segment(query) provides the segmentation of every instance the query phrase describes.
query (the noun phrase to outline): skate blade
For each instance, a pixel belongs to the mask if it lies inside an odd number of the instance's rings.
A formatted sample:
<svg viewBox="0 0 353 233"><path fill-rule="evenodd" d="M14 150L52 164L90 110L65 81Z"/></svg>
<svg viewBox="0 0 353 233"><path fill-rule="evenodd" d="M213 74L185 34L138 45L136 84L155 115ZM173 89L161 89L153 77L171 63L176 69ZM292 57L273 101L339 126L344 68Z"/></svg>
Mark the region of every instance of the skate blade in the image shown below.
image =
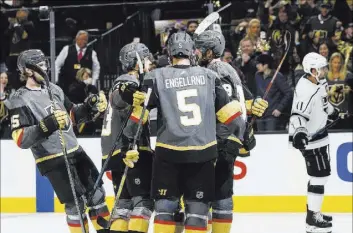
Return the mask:
<svg viewBox="0 0 353 233"><path fill-rule="evenodd" d="M324 228L319 228L315 226L311 226L307 224L306 227L306 232L309 233L332 233L332 227Z"/></svg>

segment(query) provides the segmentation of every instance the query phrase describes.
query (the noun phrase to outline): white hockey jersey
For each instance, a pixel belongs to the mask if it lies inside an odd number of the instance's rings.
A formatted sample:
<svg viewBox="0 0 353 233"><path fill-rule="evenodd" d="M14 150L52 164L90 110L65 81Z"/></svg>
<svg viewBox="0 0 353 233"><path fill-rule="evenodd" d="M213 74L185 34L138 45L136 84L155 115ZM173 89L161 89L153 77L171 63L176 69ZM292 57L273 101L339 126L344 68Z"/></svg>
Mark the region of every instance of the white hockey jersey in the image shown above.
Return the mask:
<svg viewBox="0 0 353 233"><path fill-rule="evenodd" d="M314 135L326 126L328 118L328 115L332 114L334 110L333 106L328 102L327 88L327 84L326 80L319 81L321 82L317 84L313 83L304 76L298 81L295 89L293 102L289 126L289 140L292 144L293 136L297 128L304 127L308 132L309 142L306 148L308 150L322 147L329 144L328 132L326 130L318 135Z"/></svg>

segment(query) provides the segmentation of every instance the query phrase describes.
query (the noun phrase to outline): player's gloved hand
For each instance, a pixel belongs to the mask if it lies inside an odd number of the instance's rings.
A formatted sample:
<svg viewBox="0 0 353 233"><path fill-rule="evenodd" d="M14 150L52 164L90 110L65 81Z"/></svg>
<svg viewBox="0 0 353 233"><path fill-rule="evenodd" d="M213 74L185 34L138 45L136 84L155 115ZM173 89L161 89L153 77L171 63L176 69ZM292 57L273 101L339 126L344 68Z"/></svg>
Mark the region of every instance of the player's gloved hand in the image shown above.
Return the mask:
<svg viewBox="0 0 353 233"><path fill-rule="evenodd" d="M107 109L107 105L108 105L106 97L103 91L100 91L99 94L98 98L99 98L97 103L96 105L97 109L99 112L103 112Z"/></svg>
<svg viewBox="0 0 353 233"><path fill-rule="evenodd" d="M144 114L145 115L141 116L143 111L143 107L138 105L133 108L133 111L131 115L131 119L135 121L137 124L139 120L142 116L142 123L145 124L147 122L149 114L149 112L146 108Z"/></svg>
<svg viewBox="0 0 353 233"><path fill-rule="evenodd" d="M308 144L309 139L308 138L308 131L303 127L299 127L301 128L297 128L293 136L293 141L292 143L294 148L301 150L304 150Z"/></svg>
<svg viewBox="0 0 353 233"><path fill-rule="evenodd" d="M247 124L247 126L246 130L244 134L244 137L243 146L246 151L250 151L251 150L256 146L256 140L254 136L254 132L253 127L249 124Z"/></svg>
<svg viewBox="0 0 353 233"><path fill-rule="evenodd" d="M138 161L139 157L139 152L136 150L130 150L126 152L125 157L126 158L123 158L124 163L130 168L133 168L135 163Z"/></svg>
<svg viewBox="0 0 353 233"><path fill-rule="evenodd" d="M126 82L118 82L114 85L113 90L118 90L121 97L123 101L131 105L133 104L133 95L138 89L138 84L134 82L128 82L124 81Z"/></svg>
<svg viewBox="0 0 353 233"><path fill-rule="evenodd" d="M333 112L328 116L328 119L332 121L334 121L338 119L339 117L340 119L340 110L338 108L334 108Z"/></svg>
<svg viewBox="0 0 353 233"><path fill-rule="evenodd" d="M51 114L46 117L40 121L39 126L40 129L42 134L46 137L50 136L52 133L59 129L64 129L67 124L69 123L69 119L66 111L59 110L55 110L54 113Z"/></svg>
<svg viewBox="0 0 353 233"><path fill-rule="evenodd" d="M133 95L133 104L131 104L135 107L140 106L144 103L146 97L146 93L138 91L136 91Z"/></svg>
<svg viewBox="0 0 353 233"><path fill-rule="evenodd" d="M261 98L257 98L254 100L247 100L246 102L246 106L247 112L249 112L254 115L258 117L261 117L264 113L268 107L268 102L265 100Z"/></svg>

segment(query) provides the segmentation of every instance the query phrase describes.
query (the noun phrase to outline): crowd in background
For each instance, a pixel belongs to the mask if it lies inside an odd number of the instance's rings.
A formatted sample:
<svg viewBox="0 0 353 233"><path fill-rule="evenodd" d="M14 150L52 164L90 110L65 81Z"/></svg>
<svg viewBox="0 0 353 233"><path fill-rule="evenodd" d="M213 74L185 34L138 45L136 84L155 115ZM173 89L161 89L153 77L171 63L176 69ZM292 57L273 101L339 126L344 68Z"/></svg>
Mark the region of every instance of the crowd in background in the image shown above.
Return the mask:
<svg viewBox="0 0 353 233"><path fill-rule="evenodd" d="M353 42L352 1L320 1L310 0L288 1L269 0L259 1L244 1L247 6L247 11L243 18L232 17L228 25L222 25L216 30L221 30L226 39L226 48L221 59L230 64L236 69L244 84L245 96L249 98L262 97L273 76L277 75L274 83L266 99L269 103L269 107L261 119L256 119L256 131L274 131L287 130L295 84L304 73L301 63L303 56L309 52L317 52L327 58L329 71L327 76L329 101L343 112L353 113L353 95L352 54ZM98 92L101 66L96 51L86 46L89 40L89 35L87 31L82 31L75 27L74 19L66 20L69 35L65 46L59 47L56 60L56 83L63 88L66 95L75 103L83 102L89 94ZM29 11L24 8L16 12L15 17L8 17L1 13L0 23L2 48L0 52L0 85L8 95L22 85L17 70L17 58L20 52L33 47L32 43L36 26L28 17ZM157 44L152 44L148 46L155 49L153 59L153 63L156 68L170 65L165 47L160 46L161 37ZM9 133L9 121L5 106L1 103L0 108L1 136L6 137ZM85 134L92 135L100 130L100 121L78 127L77 134ZM347 117L333 128L340 129L352 129L353 117ZM198 21L189 21L185 30L192 36L197 27ZM169 30L167 41L171 34L183 29L176 27ZM277 68L281 63L281 68L276 72Z"/></svg>

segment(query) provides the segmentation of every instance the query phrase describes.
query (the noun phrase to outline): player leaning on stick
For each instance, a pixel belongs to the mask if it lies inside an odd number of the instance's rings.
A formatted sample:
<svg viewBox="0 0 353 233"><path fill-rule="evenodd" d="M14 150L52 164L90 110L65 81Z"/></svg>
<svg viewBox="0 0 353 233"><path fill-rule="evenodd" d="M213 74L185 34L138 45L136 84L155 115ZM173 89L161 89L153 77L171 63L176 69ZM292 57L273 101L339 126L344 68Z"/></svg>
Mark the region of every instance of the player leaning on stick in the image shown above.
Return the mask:
<svg viewBox="0 0 353 233"><path fill-rule="evenodd" d="M105 216L109 214L105 201L105 192L103 187L99 187L95 193L91 193L95 181L98 175L98 171L94 164L79 144L73 131L73 122L81 122L87 120L93 107L91 103L96 102L95 106L99 112L105 111L107 104L106 98L102 92L99 96L89 96L85 103L75 105L67 98L59 87L50 83L50 87L44 85L44 77L40 73L44 74L48 69L48 62L41 50L26 50L19 55L18 62L18 69L20 70L22 79L26 81L26 85L15 92L9 101L11 107L10 111L12 134L13 139L18 146L23 149L31 149L34 156L38 168L42 175L48 178L60 202L64 204L67 218L67 223L71 233L81 232L80 218L80 214L82 215L88 232L87 216L83 213L79 214L75 205L67 171L64 161L62 147L59 138L59 129L62 130L65 141L65 145L69 162L75 185L75 190L79 199L80 211L84 211L85 201L80 197L93 195L92 203L86 203L89 208L89 215L98 233L105 232L94 222L98 215ZM53 95L53 99L56 106L52 108L50 99L48 93L48 88L50 88ZM35 66L39 72L26 68L29 64ZM53 113L50 109L55 109ZM94 98L98 98L97 102Z"/></svg>
<svg viewBox="0 0 353 233"><path fill-rule="evenodd" d="M176 228L173 216L179 205L179 197L183 196L186 211L185 232L190 233L194 232L203 233L207 232L207 219L209 204L214 199L214 185L215 169L214 164L217 157L216 122L220 122L234 131L235 119L241 115L241 107L238 101L230 101L226 92L222 87L217 74L210 70L202 67L191 66L190 60L193 55L194 43L188 34L179 32L172 35L168 43L168 52L172 62L172 66L154 70L146 75L144 83L153 89L149 101L149 108L158 107L157 126L158 124L156 148L156 156L153 163L152 184L152 196L155 200L155 208L154 233L174 233ZM124 133L130 137L134 136L134 121L130 122Z"/></svg>
<svg viewBox="0 0 353 233"><path fill-rule="evenodd" d="M149 220L153 211L153 201L150 197L150 190L153 152L150 148L149 137L149 125L145 117L143 129L138 145L138 151L134 150L129 150L129 140L124 135L118 139L118 145L115 150L106 170L111 170L113 183L115 192L117 192L124 170L125 165L129 166L127 177L122 193L119 200L115 216L112 216L113 220L110 230L111 233L121 233L125 232L144 233L148 232ZM114 82L113 88L110 92L109 105L105 114L101 140L103 155L103 164L114 144L119 131L124 121L128 116L129 109L132 104L133 110L132 117L141 115L141 104L144 100L144 94L138 91L139 83L139 75L138 73L139 67L137 62L136 51L142 60L148 63L149 50L143 43L131 43L126 45L121 49L119 58L123 68L126 73L118 77ZM135 165L131 160L139 160Z"/></svg>
<svg viewBox="0 0 353 233"><path fill-rule="evenodd" d="M255 140L252 128L246 126L247 112L241 81L236 71L227 63L220 60L225 48L225 40L223 34L210 30L203 32L195 38L195 45L199 55L199 60L200 64L216 72L221 79L222 85L227 92L230 99L238 101L242 104L243 110L242 116L236 119L237 126L236 131L230 132L228 128L219 123L217 126L217 134L228 132L229 137L225 139L218 138L218 157L215 170L215 188L216 192L215 199L212 203L212 233L230 233L233 215L233 184L234 164L235 160L239 153L239 151L243 146L248 152L255 147ZM248 104L250 113L251 110L257 116L261 117L268 105L267 102L261 99L256 99L253 104Z"/></svg>
<svg viewBox="0 0 353 233"><path fill-rule="evenodd" d="M336 120L339 116L339 111L332 106L328 101L328 97L326 88L327 84L324 78L328 70L326 58L314 52L306 54L303 60L303 67L306 74L300 78L295 88L292 110L289 127L289 139L295 148L300 150L304 157L306 162L306 166L309 177L308 188L307 207L306 230L310 233L324 233L331 232L332 224L332 217L324 215L320 213L324 195L324 187L327 182L331 172L329 149L329 139L327 130L322 130L326 127L327 119ZM321 129L323 132L316 135Z"/></svg>

